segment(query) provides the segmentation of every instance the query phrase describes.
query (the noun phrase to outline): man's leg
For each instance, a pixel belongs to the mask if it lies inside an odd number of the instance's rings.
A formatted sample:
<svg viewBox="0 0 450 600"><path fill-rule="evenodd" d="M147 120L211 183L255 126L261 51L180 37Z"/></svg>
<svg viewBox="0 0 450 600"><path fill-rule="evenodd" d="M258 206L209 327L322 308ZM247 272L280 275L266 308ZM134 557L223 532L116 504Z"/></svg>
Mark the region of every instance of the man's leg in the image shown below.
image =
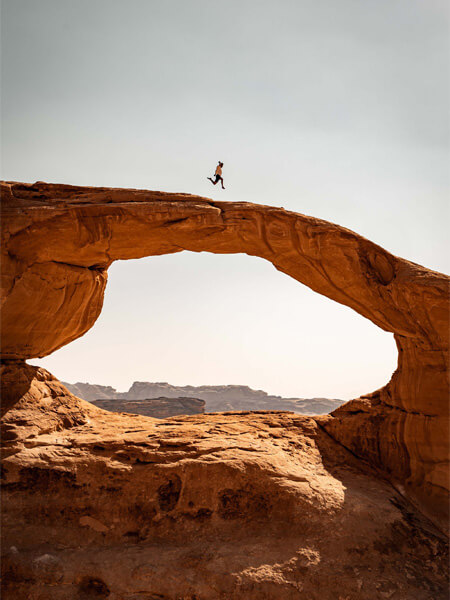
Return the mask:
<svg viewBox="0 0 450 600"><path fill-rule="evenodd" d="M222 184L222 189L225 189L224 184L223 178L221 177L220 176L221 186Z"/></svg>
<svg viewBox="0 0 450 600"><path fill-rule="evenodd" d="M216 186L217 181L213 181L213 179L209 177L208 178L214 186L215 184Z"/></svg>

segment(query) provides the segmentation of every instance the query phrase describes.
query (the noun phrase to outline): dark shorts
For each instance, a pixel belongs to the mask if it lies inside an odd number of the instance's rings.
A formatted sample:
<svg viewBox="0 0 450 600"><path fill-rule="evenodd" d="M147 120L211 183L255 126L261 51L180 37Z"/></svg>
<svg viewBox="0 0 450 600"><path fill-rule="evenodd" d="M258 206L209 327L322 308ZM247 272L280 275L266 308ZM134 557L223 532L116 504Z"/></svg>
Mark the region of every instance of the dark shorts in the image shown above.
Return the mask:
<svg viewBox="0 0 450 600"><path fill-rule="evenodd" d="M216 174L215 177L215 183L216 183L222 179L222 177L218 174Z"/></svg>

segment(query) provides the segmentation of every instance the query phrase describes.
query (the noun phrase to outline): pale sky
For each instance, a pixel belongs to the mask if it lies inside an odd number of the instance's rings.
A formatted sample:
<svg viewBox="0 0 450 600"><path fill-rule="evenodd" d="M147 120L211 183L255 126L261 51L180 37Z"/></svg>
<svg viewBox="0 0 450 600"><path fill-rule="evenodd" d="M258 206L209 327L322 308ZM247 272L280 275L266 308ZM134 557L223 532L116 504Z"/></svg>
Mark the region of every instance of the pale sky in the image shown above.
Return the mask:
<svg viewBox="0 0 450 600"><path fill-rule="evenodd" d="M268 204L327 219L354 230L394 253L439 271L449 272L449 31L449 3L439 0L225 0L2 0L2 178L32 182L37 180L84 185L132 187L199 194L217 199ZM175 384L244 384L276 394L300 397L322 396L348 398L372 391L386 382L396 365L394 338L350 310L316 294L254 257L183 253L112 264L103 313L92 330L82 338L35 364L42 364L61 379L113 385L123 391L135 380L166 381ZM207 180L219 159L224 162L225 191L213 187Z"/></svg>

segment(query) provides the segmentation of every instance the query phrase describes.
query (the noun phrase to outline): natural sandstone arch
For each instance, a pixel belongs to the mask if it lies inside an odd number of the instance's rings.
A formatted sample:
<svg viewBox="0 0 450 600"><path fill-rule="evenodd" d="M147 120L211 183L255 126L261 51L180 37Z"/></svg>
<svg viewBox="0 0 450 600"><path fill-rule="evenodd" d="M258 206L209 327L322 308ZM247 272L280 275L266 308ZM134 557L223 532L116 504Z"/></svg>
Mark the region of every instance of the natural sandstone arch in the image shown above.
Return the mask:
<svg viewBox="0 0 450 600"><path fill-rule="evenodd" d="M145 191L44 184L3 183L2 258L3 358L11 362L44 356L82 335L93 325L101 310L108 268L112 261L190 250L218 253L244 253L268 259L275 267L319 293L350 307L383 329L394 334L399 352L398 367L389 383L374 394L349 403L320 422L337 439L359 456L380 467L432 516L443 522L446 517L448 494L448 280L446 276L392 255L380 247L349 230L325 221L275 208L244 203L215 202L196 196Z"/></svg>

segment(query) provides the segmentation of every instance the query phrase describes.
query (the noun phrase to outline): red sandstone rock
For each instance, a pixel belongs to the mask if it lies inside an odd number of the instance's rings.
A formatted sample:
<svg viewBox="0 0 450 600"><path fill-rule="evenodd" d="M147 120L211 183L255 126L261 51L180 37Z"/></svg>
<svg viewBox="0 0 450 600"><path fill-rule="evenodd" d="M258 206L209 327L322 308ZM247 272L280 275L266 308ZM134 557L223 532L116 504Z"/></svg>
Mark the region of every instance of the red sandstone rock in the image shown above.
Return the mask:
<svg viewBox="0 0 450 600"><path fill-rule="evenodd" d="M70 598L95 594L130 599L140 592L162 598L335 598L341 593L344 598L443 598L442 573L432 565L442 551L424 523L368 465L375 467L442 528L448 523L448 277L392 255L353 232L330 223L279 209L250 204L214 202L195 196L144 191L37 184L6 183L2 185L2 321L5 399L5 415L6 540L15 547L7 555L6 580L16 597L43 598ZM114 261L185 250L258 255L272 262L275 267L320 293L350 307L395 336L399 352L398 367L389 383L381 390L346 404L330 416L311 418L288 415L201 415L156 423L150 417L110 415L77 399L47 373L24 365L23 359L46 355L89 330L101 310L108 266ZM361 474L361 464L331 438L368 462ZM144 545L123 541L143 539Z"/></svg>
<svg viewBox="0 0 450 600"><path fill-rule="evenodd" d="M220 414L177 417L162 421L143 416L107 413L75 397L44 369L22 366L23 380L28 379L29 389L3 419L3 597L8 600L68 600L84 598L191 600L320 600L355 599L447 600L446 542L430 523L414 511L388 483L337 443L312 418L281 412ZM18 366L4 366L6 380L12 382Z"/></svg>

